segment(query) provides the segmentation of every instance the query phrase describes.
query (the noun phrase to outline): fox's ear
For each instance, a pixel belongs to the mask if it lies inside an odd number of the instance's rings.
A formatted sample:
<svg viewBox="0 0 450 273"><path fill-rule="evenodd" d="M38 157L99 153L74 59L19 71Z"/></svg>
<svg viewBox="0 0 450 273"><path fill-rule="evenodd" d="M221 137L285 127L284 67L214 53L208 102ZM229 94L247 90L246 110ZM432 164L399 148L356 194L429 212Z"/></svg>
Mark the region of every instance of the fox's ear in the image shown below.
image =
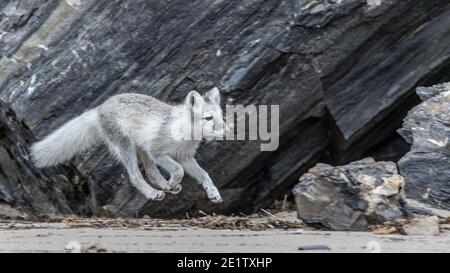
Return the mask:
<svg viewBox="0 0 450 273"><path fill-rule="evenodd" d="M211 102L213 103L220 104L220 92L218 88L216 87L214 87L205 94L204 97L207 102Z"/></svg>
<svg viewBox="0 0 450 273"><path fill-rule="evenodd" d="M187 96L185 100L185 104L189 107L195 109L200 109L202 106L204 102L204 100L202 96L196 91L190 91Z"/></svg>

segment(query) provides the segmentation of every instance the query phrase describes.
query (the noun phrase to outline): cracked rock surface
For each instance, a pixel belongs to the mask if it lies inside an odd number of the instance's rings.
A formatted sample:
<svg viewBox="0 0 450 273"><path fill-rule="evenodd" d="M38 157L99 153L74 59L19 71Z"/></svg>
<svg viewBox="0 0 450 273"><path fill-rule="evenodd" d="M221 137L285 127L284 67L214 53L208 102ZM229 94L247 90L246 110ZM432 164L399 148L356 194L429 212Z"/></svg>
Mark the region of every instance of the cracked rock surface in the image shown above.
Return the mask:
<svg viewBox="0 0 450 273"><path fill-rule="evenodd" d="M99 212L91 206L90 199L91 194L89 184L89 180L81 175L76 168L69 166L63 166L50 170L39 170L31 163L28 148L29 144L34 140L34 136L24 123L17 119L13 111L5 104L0 101L0 217L31 217L43 214L83 215L87 216Z"/></svg>

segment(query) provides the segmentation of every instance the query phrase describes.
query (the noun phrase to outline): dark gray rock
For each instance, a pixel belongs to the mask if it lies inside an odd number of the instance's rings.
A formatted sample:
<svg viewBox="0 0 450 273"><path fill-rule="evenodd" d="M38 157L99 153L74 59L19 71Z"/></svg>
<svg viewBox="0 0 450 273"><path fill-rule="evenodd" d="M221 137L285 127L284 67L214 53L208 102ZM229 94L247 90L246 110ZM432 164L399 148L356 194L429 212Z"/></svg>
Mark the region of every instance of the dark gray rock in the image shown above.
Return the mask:
<svg viewBox="0 0 450 273"><path fill-rule="evenodd" d="M325 98L329 109L341 134L342 141L341 145L345 147L356 142L364 135L368 134L385 119L389 119L388 125L377 129L381 133L385 133L389 126L400 127L401 119L408 109L404 109L403 114L396 112L397 118L393 116L396 104L406 103L416 86L439 75L449 74L450 44L446 42L450 39L450 29L441 26L450 24L450 10L448 1L382 1L382 5L378 7L377 13L366 10L355 16L342 19L341 22L352 21L355 26L349 31L354 35L346 39L364 39L363 45L345 40L341 40L332 46L340 48L339 54L332 55L328 50L320 60L325 57L338 59L334 62L324 59L326 68L322 68L324 76ZM362 17L369 22L370 27L366 28L356 21ZM345 59L345 54L349 50L353 57ZM365 142L370 142L374 139L368 138Z"/></svg>
<svg viewBox="0 0 450 273"><path fill-rule="evenodd" d="M413 199L407 198L407 204L406 209L408 213L408 215L412 218L416 218L426 216L436 216L440 218L449 218L450 216L450 211L448 210L436 208L428 204L423 203Z"/></svg>
<svg viewBox="0 0 450 273"><path fill-rule="evenodd" d="M449 142L450 134L450 84L442 84L436 86L418 89L419 95L426 100L411 110L405 119L402 127L399 132L411 146L411 150L398 162L399 169L407 182L406 187L406 191L409 197L440 208L450 209L450 146Z"/></svg>
<svg viewBox="0 0 450 273"><path fill-rule="evenodd" d="M218 212L251 211L271 203L276 196L285 193L307 169L315 164L324 154L339 163L362 156L367 150L390 137L399 125L411 102L412 88L420 81L445 77L450 57L450 31L442 26L450 24L450 6L447 0L418 1L414 0L383 1L380 6L369 6L365 0L330 1L288 1L268 0L234 1L132 0L120 1L98 0L13 0L0 2L0 98L6 100L39 138L85 110L98 105L111 95L124 92L135 92L149 94L165 101L178 102L192 89L203 91L216 85L223 91L226 103L245 104L280 104L280 147L275 153L259 152L259 143L246 141L204 144L199 152L199 159L223 193L225 203L211 207L200 187L190 182L185 182L183 192L177 196L171 196L162 203L147 203L133 192L122 167L112 160L101 146L76 162L80 171L95 178L94 192L97 203L116 215L131 215L146 213L154 215L184 215L185 211L209 210Z"/></svg>
<svg viewBox="0 0 450 273"><path fill-rule="evenodd" d="M445 83L441 84L435 85L431 87L418 87L416 90L416 92L422 101L426 101L441 93L448 91L449 91L449 83Z"/></svg>
<svg viewBox="0 0 450 273"><path fill-rule="evenodd" d="M30 216L37 216L43 214L74 214L87 216L101 213L90 202L91 193L89 184L90 180L84 177L78 172L76 168L68 166L62 166L56 169L43 171L39 170L32 165L28 151L29 143L34 140L34 137L24 123L18 120L13 112L7 105L0 101L0 203L3 212L7 208L7 213L2 212L1 215L11 217L25 213ZM11 213L16 209L16 213ZM8 205L14 207L8 208Z"/></svg>
<svg viewBox="0 0 450 273"><path fill-rule="evenodd" d="M366 230L369 225L382 224L387 221L397 220L406 217L404 193L403 194L404 178L398 174L396 164L392 162L375 162L371 157L343 166L334 167L324 164L318 164L301 177L298 184L293 188L299 218L305 223L333 230Z"/></svg>

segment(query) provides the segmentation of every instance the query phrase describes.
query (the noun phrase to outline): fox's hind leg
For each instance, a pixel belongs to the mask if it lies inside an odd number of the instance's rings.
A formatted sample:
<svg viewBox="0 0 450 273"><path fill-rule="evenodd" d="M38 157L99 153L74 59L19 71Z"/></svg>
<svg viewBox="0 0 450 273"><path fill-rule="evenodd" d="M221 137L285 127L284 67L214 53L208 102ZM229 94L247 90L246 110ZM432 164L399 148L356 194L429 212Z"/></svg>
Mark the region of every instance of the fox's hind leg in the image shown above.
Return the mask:
<svg viewBox="0 0 450 273"><path fill-rule="evenodd" d="M157 159L157 164L170 174L170 178L168 182L170 184L172 193L178 193L182 190L181 183L182 179L184 175L184 170L182 166L169 156L167 155L162 155L164 156L159 156Z"/></svg>
<svg viewBox="0 0 450 273"><path fill-rule="evenodd" d="M181 187L180 183L184 172L181 166L178 167L181 168L181 178L180 175L180 170L173 166L169 166L165 160L160 161L159 158L156 160L149 156L147 152L139 150L139 157L142 162L147 176L150 181L155 184L163 190L169 193L176 194L181 191ZM170 174L170 178L168 182L157 168L157 165L161 166L165 170ZM175 163L179 165L176 161Z"/></svg>
<svg viewBox="0 0 450 273"><path fill-rule="evenodd" d="M164 192L153 188L146 182L139 169L137 153L134 143L126 136L122 134L109 123L101 123L101 127L104 133L103 137L110 151L115 154L118 159L123 163L128 173L130 181L136 189L140 191L147 199L158 201L163 200L165 196Z"/></svg>

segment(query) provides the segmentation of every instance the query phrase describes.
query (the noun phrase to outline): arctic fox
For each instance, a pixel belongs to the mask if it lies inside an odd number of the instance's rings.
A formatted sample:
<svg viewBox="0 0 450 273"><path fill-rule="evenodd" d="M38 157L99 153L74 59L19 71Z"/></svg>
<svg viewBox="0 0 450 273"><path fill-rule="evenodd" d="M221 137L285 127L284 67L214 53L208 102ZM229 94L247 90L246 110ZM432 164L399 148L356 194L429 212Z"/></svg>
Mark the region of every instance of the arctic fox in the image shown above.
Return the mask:
<svg viewBox="0 0 450 273"><path fill-rule="evenodd" d="M99 141L103 141L107 146L109 151L125 166L131 182L146 198L153 200L162 200L165 196L165 192L175 194L181 191L181 182L185 171L196 180L205 190L209 199L215 203L220 203L222 199L217 188L206 171L199 166L194 157L202 137L207 139L224 136L227 131L220 105L220 91L214 87L203 96L194 90L189 93L182 104L172 106L149 96L139 94L127 93L113 96L96 108L92 109L69 121L39 142L32 145L31 150L32 159L38 167L49 167L65 162L81 152L89 148ZM151 187L145 180L138 167L138 158L142 162L147 176L150 181L158 186L161 190ZM157 165L170 174L169 179L165 179L158 169ZM200 138L190 137L199 134Z"/></svg>

